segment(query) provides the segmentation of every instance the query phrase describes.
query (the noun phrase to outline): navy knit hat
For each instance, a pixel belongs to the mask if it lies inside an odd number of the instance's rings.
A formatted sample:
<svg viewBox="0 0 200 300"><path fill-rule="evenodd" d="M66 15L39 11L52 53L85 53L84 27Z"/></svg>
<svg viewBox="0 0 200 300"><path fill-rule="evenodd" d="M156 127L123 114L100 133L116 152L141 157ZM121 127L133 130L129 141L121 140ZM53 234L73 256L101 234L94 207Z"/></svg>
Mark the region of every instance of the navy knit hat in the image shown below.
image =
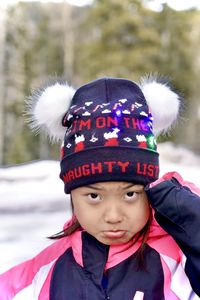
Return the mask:
<svg viewBox="0 0 200 300"><path fill-rule="evenodd" d="M60 138L63 142L61 149L61 169L60 178L64 181L66 194L78 187L98 182L113 181L123 181L139 183L145 185L157 179L159 174L159 162L155 136L171 127L176 119L179 109L179 97L167 85L156 82L153 77L142 81L141 86L127 79L111 78L103 78L91 82L79 88L76 92L66 84L57 83L34 94L31 98L29 105L33 128L45 129L53 139ZM155 124L152 123L155 118Z"/></svg>

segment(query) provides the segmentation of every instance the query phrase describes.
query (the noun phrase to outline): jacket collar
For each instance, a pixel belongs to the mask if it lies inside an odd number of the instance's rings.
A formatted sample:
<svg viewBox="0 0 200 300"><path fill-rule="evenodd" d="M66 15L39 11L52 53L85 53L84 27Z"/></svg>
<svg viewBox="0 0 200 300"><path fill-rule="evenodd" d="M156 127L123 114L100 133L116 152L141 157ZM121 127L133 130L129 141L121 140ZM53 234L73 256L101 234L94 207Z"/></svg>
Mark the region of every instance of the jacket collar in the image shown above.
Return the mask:
<svg viewBox="0 0 200 300"><path fill-rule="evenodd" d="M109 246L104 244L100 242L92 236L83 230L78 230L71 235L71 244L74 257L77 263L83 267L89 269L94 267L89 264L97 265L100 260L102 262L102 266L105 271L110 268L116 265L130 256L138 250L142 240L138 240L135 244L133 239L127 243L119 245L113 245Z"/></svg>
<svg viewBox="0 0 200 300"><path fill-rule="evenodd" d="M98 261L102 261L102 267L105 271L110 268L113 267L129 257L136 252L139 248L141 244L141 238L135 243L134 238L125 244L108 246L100 242L93 237L84 230L78 230L70 235L71 245L74 257L77 263L83 267L87 269L91 269L93 267L89 264L95 265L94 262ZM162 238L166 238L168 234L160 227L154 218L153 218L147 242L150 246L154 246L158 239ZM71 224L71 220L65 224L65 228ZM163 248L161 243L159 247Z"/></svg>

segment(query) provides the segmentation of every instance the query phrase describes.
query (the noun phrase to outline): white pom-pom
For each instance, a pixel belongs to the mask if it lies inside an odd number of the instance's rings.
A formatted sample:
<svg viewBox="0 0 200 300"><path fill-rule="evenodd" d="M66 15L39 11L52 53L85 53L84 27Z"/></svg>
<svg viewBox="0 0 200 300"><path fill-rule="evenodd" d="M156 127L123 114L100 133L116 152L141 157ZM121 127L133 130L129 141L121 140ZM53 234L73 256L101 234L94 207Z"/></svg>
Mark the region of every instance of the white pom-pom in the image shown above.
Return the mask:
<svg viewBox="0 0 200 300"><path fill-rule="evenodd" d="M37 91L28 99L27 104L28 110L27 108L27 113L29 116L29 121L32 128L38 132L43 130L53 141L62 140L66 131L66 128L62 126L62 121L63 117L68 110L70 106L75 90L71 87L66 84L61 84L57 82L54 85L47 87L41 91Z"/></svg>
<svg viewBox="0 0 200 300"><path fill-rule="evenodd" d="M172 91L167 84L160 83L156 81L156 79L149 78L145 79L144 77L141 82L141 88L153 117L154 121L153 124L153 130L155 135L157 136L162 133L166 133L176 122L180 107L180 100L179 95Z"/></svg>

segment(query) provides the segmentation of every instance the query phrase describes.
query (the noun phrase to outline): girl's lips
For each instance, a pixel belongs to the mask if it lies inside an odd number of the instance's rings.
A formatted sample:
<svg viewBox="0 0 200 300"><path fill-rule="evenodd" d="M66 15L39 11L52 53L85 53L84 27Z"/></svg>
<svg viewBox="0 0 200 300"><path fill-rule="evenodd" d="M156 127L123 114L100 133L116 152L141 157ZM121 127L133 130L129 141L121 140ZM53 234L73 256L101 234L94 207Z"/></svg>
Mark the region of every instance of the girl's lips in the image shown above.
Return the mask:
<svg viewBox="0 0 200 300"><path fill-rule="evenodd" d="M125 235L126 231L122 230L118 230L120 231L104 231L104 236L108 238L115 239L121 238Z"/></svg>

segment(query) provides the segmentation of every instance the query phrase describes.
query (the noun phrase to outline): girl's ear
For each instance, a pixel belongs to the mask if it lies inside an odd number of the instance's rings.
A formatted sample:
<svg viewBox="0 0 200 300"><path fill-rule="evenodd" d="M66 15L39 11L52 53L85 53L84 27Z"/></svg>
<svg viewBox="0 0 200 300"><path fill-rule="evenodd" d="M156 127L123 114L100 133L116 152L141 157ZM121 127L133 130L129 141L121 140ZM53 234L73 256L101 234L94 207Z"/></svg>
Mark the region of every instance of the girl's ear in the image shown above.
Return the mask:
<svg viewBox="0 0 200 300"><path fill-rule="evenodd" d="M27 99L26 104L26 111L25 113L28 117L28 121L31 128L37 133L42 131L48 135L50 139L54 141L63 140L66 128L62 126L62 121L65 114L66 114L70 107L75 90L66 83L61 83L57 82L54 84L40 89L33 92L31 96Z"/></svg>

